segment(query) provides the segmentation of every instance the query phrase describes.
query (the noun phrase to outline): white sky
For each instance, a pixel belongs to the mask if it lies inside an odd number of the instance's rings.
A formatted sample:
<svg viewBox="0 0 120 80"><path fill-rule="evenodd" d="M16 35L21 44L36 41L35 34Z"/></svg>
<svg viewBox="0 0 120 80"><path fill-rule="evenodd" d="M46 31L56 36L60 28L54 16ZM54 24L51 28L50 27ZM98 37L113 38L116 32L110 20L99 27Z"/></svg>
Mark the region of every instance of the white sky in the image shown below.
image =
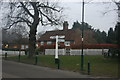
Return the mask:
<svg viewBox="0 0 120 80"><path fill-rule="evenodd" d="M93 1L89 0L84 0L88 2L91 1L90 3L86 4L85 5L85 22L89 23L92 26L96 29L100 29L101 31L103 30L107 32L110 27L114 27L116 23L117 19L117 11L116 11L112 9L117 9L116 5L112 2L113 3L109 3L108 1L113 1L111 0L91 0ZM66 16L65 15L64 20L69 22L69 29L72 28L73 22L77 21L77 19L80 23L81 21L81 12L82 14L81 10L82 6L81 8L81 1L83 0L59 0L60 1L60 6L66 7L65 8L64 13ZM38 29L39 33L41 31L51 30L55 28L56 27L43 27L39 26ZM0 20L2 16L2 12L3 12L5 11L0 11L1 12L0 16ZM109 12L105 15L103 15L104 12L108 12L107 11ZM0 24L2 24L2 21L0 21ZM103 3L103 2L107 2L107 3ZM52 1L54 0L50 0ZM55 0L57 1L59 1L57 0Z"/></svg>
<svg viewBox="0 0 120 80"><path fill-rule="evenodd" d="M97 2L97 0L95 0L87 4L85 4L85 22L89 23L92 26L96 29L100 29L102 32L103 30L107 32L110 27L115 27L115 26L117 19L117 11L113 9L117 9L116 5L113 3L108 3L110 2L105 3L101 2ZM80 23L81 21L81 12L82 14L81 10L82 6L81 8L81 2L76 1L78 0L73 1L75 0L71 0L65 1L67 0L62 0L61 4L60 5L65 7L64 14L66 15L64 19L69 22L69 28L72 28L73 22L77 21L77 19ZM44 30L48 30L48 28L46 27L43 28L42 26L41 28L37 28L41 31ZM49 26L49 30L51 30L55 27L51 27L51 29ZM104 12L109 12L105 15L103 15Z"/></svg>
<svg viewBox="0 0 120 80"><path fill-rule="evenodd" d="M90 3L85 5L85 22L89 23L91 25L95 28L99 28L98 29L107 31L109 28L110 27L114 27L114 26L116 23L117 18L117 14L115 10L112 10L116 8L116 5L109 3L105 4L98 2L96 3ZM82 14L81 8L81 4L77 2L70 2L68 3L63 3L67 6L69 6L69 7L68 11L67 9L65 13L68 17L69 24L70 24L77 20L80 22L81 22L81 12ZM103 15L104 12L109 11L111 10L113 11L109 12L105 15ZM70 27L72 27L71 24Z"/></svg>

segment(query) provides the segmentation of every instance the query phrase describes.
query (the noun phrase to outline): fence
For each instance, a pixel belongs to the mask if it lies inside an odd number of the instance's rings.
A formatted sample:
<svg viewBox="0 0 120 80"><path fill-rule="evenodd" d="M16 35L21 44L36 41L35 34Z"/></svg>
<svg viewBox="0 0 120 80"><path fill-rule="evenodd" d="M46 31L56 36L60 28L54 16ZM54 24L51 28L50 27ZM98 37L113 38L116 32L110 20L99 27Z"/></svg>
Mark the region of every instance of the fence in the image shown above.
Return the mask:
<svg viewBox="0 0 120 80"><path fill-rule="evenodd" d="M59 49L58 51L59 55L80 55L81 53L81 49L69 49L69 51L65 49ZM84 49L84 55L102 55L102 53L106 52L107 54L108 50L109 49ZM7 52L8 55L18 55L19 53L19 51L1 51L0 55L2 52L3 55ZM45 55L55 55L55 49L45 49ZM22 55L25 55L25 51L20 51L21 56ZM67 53L68 51L69 53L70 54Z"/></svg>
<svg viewBox="0 0 120 80"><path fill-rule="evenodd" d="M103 52L108 52L108 49L84 49L84 55L102 55ZM69 53L71 55L80 55L81 53L81 49L68 49L70 50ZM45 55L54 55L55 53L55 49L45 49ZM66 52L69 52L65 49L59 49L58 53L60 54L58 55L67 55Z"/></svg>
<svg viewBox="0 0 120 80"><path fill-rule="evenodd" d="M55 49L45 49L45 55L55 55ZM65 49L59 49L58 51L59 55L65 55Z"/></svg>
<svg viewBox="0 0 120 80"><path fill-rule="evenodd" d="M7 51L2 51L3 56L6 52L8 55L15 55L13 56L18 55L19 55L19 52L20 52L20 55L25 55L25 51Z"/></svg>

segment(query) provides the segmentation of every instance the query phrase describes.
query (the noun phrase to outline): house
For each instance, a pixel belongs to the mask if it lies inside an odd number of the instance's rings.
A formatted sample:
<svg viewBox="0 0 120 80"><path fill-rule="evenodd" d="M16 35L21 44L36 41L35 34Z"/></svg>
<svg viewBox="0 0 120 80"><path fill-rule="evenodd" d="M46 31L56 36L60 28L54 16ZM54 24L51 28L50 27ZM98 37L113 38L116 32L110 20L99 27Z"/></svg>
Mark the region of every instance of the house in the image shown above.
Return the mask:
<svg viewBox="0 0 120 80"><path fill-rule="evenodd" d="M2 44L2 49L5 50L3 49L8 50L20 50L18 49L23 50L30 48L29 47L29 45L27 44L14 44L11 43L7 44Z"/></svg>
<svg viewBox="0 0 120 80"><path fill-rule="evenodd" d="M49 37L53 36L57 36L55 35L61 36L65 36L65 42L60 42L59 44L59 48L63 49L61 48L68 49L77 48L81 48L81 42L82 38L81 37L81 33L82 33L80 29L76 28L77 29L68 29L68 25L69 25L67 21L64 21L63 26L63 30L59 30L49 31L45 31L47 32L43 34L38 40L38 45L40 48L47 49L54 49L55 47L55 39L52 39ZM93 36L93 32L92 31L88 29L89 30L85 30L84 33L84 44L90 44L97 43Z"/></svg>

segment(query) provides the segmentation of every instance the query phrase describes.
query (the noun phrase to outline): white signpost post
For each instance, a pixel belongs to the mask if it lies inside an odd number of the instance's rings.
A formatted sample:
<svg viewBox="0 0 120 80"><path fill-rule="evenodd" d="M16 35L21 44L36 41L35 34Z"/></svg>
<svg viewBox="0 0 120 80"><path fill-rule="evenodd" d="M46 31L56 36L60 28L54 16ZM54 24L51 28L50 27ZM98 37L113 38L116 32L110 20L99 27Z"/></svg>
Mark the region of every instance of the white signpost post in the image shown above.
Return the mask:
<svg viewBox="0 0 120 80"><path fill-rule="evenodd" d="M56 37L56 44L55 55L55 59L58 59L58 34Z"/></svg>
<svg viewBox="0 0 120 80"><path fill-rule="evenodd" d="M55 63L58 64L58 70L59 68L59 64L60 62L58 56L58 42L65 42L65 40L61 38L65 38L65 36L61 36L55 35L57 36L53 36L49 37L52 39L56 39L56 43L55 56Z"/></svg>
<svg viewBox="0 0 120 80"><path fill-rule="evenodd" d="M56 44L55 55L55 59L58 59L58 42L65 42L65 40L61 38L65 38L65 36L61 36L55 35L57 36L53 36L49 37L52 39L56 39Z"/></svg>

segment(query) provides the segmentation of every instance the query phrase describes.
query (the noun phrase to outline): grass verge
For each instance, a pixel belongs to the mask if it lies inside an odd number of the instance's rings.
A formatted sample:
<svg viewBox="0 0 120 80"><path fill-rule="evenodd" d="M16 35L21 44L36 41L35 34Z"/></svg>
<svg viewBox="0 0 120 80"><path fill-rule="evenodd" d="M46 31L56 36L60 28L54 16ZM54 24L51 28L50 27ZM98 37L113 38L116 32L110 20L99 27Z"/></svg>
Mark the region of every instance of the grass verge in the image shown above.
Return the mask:
<svg viewBox="0 0 120 80"><path fill-rule="evenodd" d="M87 64L89 60L90 62L90 74L94 76L110 77L117 77L118 73L118 60L115 58L105 58L101 55L85 55L84 58L84 71L81 71L80 68L80 55L70 55L72 56L66 55L61 55L59 56L60 62L60 69L68 70L78 72L85 74L87 74ZM37 65L40 66L45 66L55 68L57 68L57 65L55 63L54 56L52 55L39 55L38 57L38 61ZM28 57L24 55L25 56L21 56L20 61L20 62L30 64L35 64L35 57L31 58L28 58ZM11 56L7 58L7 60L18 61L18 56Z"/></svg>

